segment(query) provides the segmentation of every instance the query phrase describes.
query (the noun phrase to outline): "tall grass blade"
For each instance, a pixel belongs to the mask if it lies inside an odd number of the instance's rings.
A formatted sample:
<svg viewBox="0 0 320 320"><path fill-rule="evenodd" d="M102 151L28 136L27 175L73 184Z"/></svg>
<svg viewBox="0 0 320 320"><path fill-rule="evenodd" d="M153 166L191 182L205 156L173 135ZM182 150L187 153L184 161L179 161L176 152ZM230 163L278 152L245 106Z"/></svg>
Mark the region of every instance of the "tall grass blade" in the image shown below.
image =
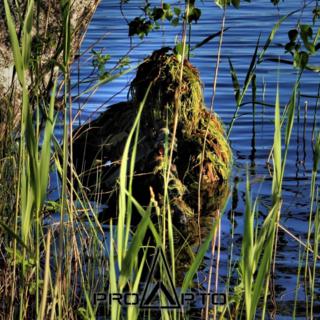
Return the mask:
<svg viewBox="0 0 320 320"><path fill-rule="evenodd" d="M301 10L302 9L298 9L293 11L281 18L280 18L271 31L263 48L260 54L259 53L258 63L261 63L267 50L272 42L278 30L283 22L289 17L296 13L300 12ZM304 8L306 5L303 6L303 7Z"/></svg>
<svg viewBox="0 0 320 320"><path fill-rule="evenodd" d="M210 232L200 247L199 250L187 272L183 281L181 289L181 293L185 293L190 286L197 271L198 271L202 261L207 251L214 236L216 229L218 225L218 220L215 220Z"/></svg>
<svg viewBox="0 0 320 320"><path fill-rule="evenodd" d="M252 56L250 65L247 71L246 77L240 94L240 87L237 76L236 72L232 64L231 60L229 60L230 67L230 71L234 88L235 91L236 109L234 113L233 117L229 125L229 127L227 131L227 137L229 138L235 122L237 118L243 100L246 94L250 84L255 74L256 67L257 63L257 54L259 46L260 36L259 34L259 36L256 45L255 50Z"/></svg>
<svg viewBox="0 0 320 320"><path fill-rule="evenodd" d="M8 227L5 223L0 220L0 227L5 231L7 235L10 235L13 239L17 240L18 243L23 247L28 250L30 249L27 245L21 238L15 231Z"/></svg>
<svg viewBox="0 0 320 320"><path fill-rule="evenodd" d="M46 253L45 264L44 277L44 281L42 293L42 297L40 307L39 319L45 319L45 312L47 304L48 291L50 276L50 256L51 236L51 231L49 230L48 232L46 246Z"/></svg>
<svg viewBox="0 0 320 320"><path fill-rule="evenodd" d="M4 5L6 18L7 22L11 45L12 50L15 64L15 67L17 72L18 78L22 86L23 86L25 81L24 76L24 65L21 51L18 38L16 31L15 24L11 14L10 9L8 2L8 0L4 0Z"/></svg>
<svg viewBox="0 0 320 320"><path fill-rule="evenodd" d="M240 97L240 86L237 75L236 71L234 67L230 58L228 58L232 80L235 96L235 98L237 106L239 105Z"/></svg>
<svg viewBox="0 0 320 320"><path fill-rule="evenodd" d="M279 88L278 86L276 95L275 112L275 119L274 117L275 125L274 137L273 154L273 162L274 166L272 185L272 192L274 197L278 197L280 192L281 195L281 189L282 165L282 155L281 157L282 147L281 128L280 107Z"/></svg>
<svg viewBox="0 0 320 320"><path fill-rule="evenodd" d="M141 116L142 111L144 106L151 87L152 83L150 83L147 89L146 93L142 102L140 103L138 113L135 120L126 142L121 161L121 164L119 178L120 191L119 196L119 207L118 226L118 230L121 230L117 234L118 256L118 263L121 271L122 265L122 261L124 257L125 253L126 245L124 235L126 214L127 212L126 200L127 180L128 167L129 153L131 142L136 129L137 129ZM131 228L128 225L127 228Z"/></svg>
<svg viewBox="0 0 320 320"><path fill-rule="evenodd" d="M253 263L254 254L253 250L254 244L254 212L252 212L251 203L250 188L249 177L247 173L246 192L246 204L245 213L244 230L242 246L242 260L241 269L243 277L245 298L245 302L247 313L247 319L252 319L252 298L253 300L252 292L254 268ZM254 257L257 259L258 257Z"/></svg>
<svg viewBox="0 0 320 320"><path fill-rule="evenodd" d="M220 31L215 33L211 35L210 35L200 42L193 46L190 50L191 51L195 50L196 49L201 47L209 42L213 39L220 36L222 32L221 29ZM225 28L224 27L223 32L224 32L230 29L229 27Z"/></svg>
<svg viewBox="0 0 320 320"><path fill-rule="evenodd" d="M150 218L151 206L150 206L139 224L132 239L130 246L123 261L119 282L119 287L121 291L123 289L129 277L133 270L134 265L138 256L138 253L141 248L146 232L150 222Z"/></svg>
<svg viewBox="0 0 320 320"><path fill-rule="evenodd" d="M143 270L144 270L146 258L147 256L148 250L146 249L142 258L140 262L139 260L140 265L134 281L133 287L131 293L138 293L138 291L140 283ZM128 315L127 319L130 320L134 320L138 319L139 310L137 307L133 306L129 306L128 309Z"/></svg>
<svg viewBox="0 0 320 320"><path fill-rule="evenodd" d="M110 240L109 259L109 263L110 267L109 274L110 288L110 292L108 293L118 293L117 278L116 271L116 267L114 257L114 247L113 228L113 224L111 219L110 224ZM114 320L118 319L120 314L120 308L119 303L112 299L112 302L110 307L111 309L111 319Z"/></svg>
<svg viewBox="0 0 320 320"><path fill-rule="evenodd" d="M30 0L28 1L27 10L23 24L22 41L22 55L24 67L25 71L28 68L31 50L31 40L32 34L31 36L33 22L34 2L34 0Z"/></svg>
<svg viewBox="0 0 320 320"><path fill-rule="evenodd" d="M56 79L52 92L47 116L46 125L44 131L44 136L42 146L40 162L40 183L41 193L40 197L41 199L41 203L43 203L45 199L48 182L50 164L51 144L51 139L53 134L54 128L54 108L56 91L57 81Z"/></svg>

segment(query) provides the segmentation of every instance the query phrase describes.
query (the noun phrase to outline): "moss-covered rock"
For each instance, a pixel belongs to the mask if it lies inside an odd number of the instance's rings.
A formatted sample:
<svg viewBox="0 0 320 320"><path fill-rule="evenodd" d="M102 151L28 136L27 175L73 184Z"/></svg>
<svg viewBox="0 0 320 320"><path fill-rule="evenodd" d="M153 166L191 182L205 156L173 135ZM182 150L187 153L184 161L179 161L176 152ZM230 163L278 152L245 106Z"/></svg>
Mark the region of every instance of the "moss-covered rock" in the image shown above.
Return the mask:
<svg viewBox="0 0 320 320"><path fill-rule="evenodd" d="M133 194L140 203L145 206L149 204L151 188L161 208L163 200L164 169L168 159L166 149L171 143L176 110L178 107L178 118L171 170L169 174L169 193L172 211L177 213L177 216L192 216L196 213L209 214L215 211L225 199L228 192L227 182L231 170L232 160L232 153L224 132L223 126L217 115L208 112L204 104L202 86L197 70L187 61L182 65L174 54L169 54L161 50L155 52L140 65L130 88L131 100L111 106L97 119L77 129L75 133L74 152L74 163L84 185L89 188L92 196L98 192L109 205L108 214L113 215L117 210L116 206L117 182L119 174L121 158L125 143L138 111L139 105L145 96L148 86L152 82L141 116L138 149L135 164L135 175L133 183ZM200 188L199 183L200 169L202 178ZM181 67L183 68L181 82Z"/></svg>

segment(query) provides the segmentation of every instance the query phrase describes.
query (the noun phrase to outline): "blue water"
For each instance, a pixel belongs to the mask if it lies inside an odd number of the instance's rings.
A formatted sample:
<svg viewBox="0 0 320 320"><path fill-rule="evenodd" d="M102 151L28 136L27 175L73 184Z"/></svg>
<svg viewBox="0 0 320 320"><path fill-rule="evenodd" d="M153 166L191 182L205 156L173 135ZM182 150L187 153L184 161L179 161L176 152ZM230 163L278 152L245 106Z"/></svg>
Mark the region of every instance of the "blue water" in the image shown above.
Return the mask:
<svg viewBox="0 0 320 320"><path fill-rule="evenodd" d="M237 202L230 200L222 221L222 247L220 271L222 276L226 275L228 256L233 242L235 255L239 254L243 223L246 170L248 169L252 186L253 200L259 194L259 212L263 218L270 204L271 180L267 164L273 141L273 123L276 89L278 84L282 109L288 101L297 75L291 66L266 60L257 67L257 101L272 105L267 107L256 103L254 118L250 88L243 102L248 102L242 107L230 136L230 140L234 155L234 166L231 182L233 195L237 194ZM224 35L214 108L228 128L235 109L235 103L228 61L230 57L237 71L239 80L242 84L249 66L259 35L261 35L260 46L263 46L272 28L279 18L300 7L305 1L292 0L281 2L279 7L274 7L269 0L261 0L250 3L243 3L240 9L228 8L226 15L226 27L230 28ZM281 224L302 240L306 241L307 225L310 203L309 198L310 180L313 160L312 143L314 115L317 99L304 97L303 95L317 95L319 83L319 74L306 71L302 79L300 104L296 116L283 186L283 206L281 218ZM102 0L89 27L81 49L82 57L73 64L72 79L74 83L88 76L92 70L91 45L96 50L103 50L112 57L105 67L110 70L127 52L133 66L153 51L164 46L174 46L175 38L181 36L181 27L174 28L164 23L159 30L152 32L142 41L136 37L130 41L128 34L128 27L120 12L118 0ZM275 279L277 311L277 319L291 319L298 262L299 244L288 235L280 231L278 244ZM127 99L127 87L134 76L134 71L101 87L91 96L83 96L74 103L75 114L81 108L81 115L75 124L94 118L109 105ZM212 84L218 49L218 37L200 48L193 51L190 60L199 70L204 85L205 104L210 105L212 91ZM223 12L210 0L197 4L203 10L199 23L192 26L191 35L191 47L210 35L219 31ZM296 26L299 19L305 24L311 22L310 8L295 13L283 23L265 57L291 59L280 45L288 42L287 32ZM124 14L129 21L142 13L138 8L143 6L143 1L132 0L124 6ZM302 289L299 293L299 309L304 307L304 298ZM232 215L235 215L235 236L231 238ZM320 65L320 58L315 56L311 61L314 65ZM86 84L74 89L74 94L84 89ZM179 1L166 1L169 3L179 5ZM319 129L319 121L316 117L316 128Z"/></svg>

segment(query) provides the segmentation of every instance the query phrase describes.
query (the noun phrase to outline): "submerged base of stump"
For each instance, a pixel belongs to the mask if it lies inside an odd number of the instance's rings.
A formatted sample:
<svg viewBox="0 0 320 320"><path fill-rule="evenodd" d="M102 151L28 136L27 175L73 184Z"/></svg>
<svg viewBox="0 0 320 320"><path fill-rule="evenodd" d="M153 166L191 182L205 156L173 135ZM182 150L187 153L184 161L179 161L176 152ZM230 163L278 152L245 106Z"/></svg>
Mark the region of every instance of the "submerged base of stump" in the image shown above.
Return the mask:
<svg viewBox="0 0 320 320"><path fill-rule="evenodd" d="M232 162L232 153L221 122L217 115L207 111L203 99L202 85L197 70L187 61L183 62L182 81L180 81L182 64L175 55L165 53L161 50L155 52L140 65L130 88L131 100L113 105L93 121L80 127L75 131L73 148L75 168L84 186L90 190L91 199L98 199L109 206L102 219L114 216L117 211L117 193L121 159L126 141L138 112L139 106L146 94L148 86L152 83L144 105L140 121L139 139L135 164L135 175L133 181L133 196L143 206L148 206L152 192L159 206L162 207L164 178L163 168L166 160L166 147L171 144L176 107L179 111L179 115L171 169L169 187L170 206L174 216L180 220L186 217L190 217L199 212L199 200L198 202L200 168L203 170L200 189L200 213L204 215L212 214L223 205L228 193L228 183ZM203 147L206 138L205 150Z"/></svg>

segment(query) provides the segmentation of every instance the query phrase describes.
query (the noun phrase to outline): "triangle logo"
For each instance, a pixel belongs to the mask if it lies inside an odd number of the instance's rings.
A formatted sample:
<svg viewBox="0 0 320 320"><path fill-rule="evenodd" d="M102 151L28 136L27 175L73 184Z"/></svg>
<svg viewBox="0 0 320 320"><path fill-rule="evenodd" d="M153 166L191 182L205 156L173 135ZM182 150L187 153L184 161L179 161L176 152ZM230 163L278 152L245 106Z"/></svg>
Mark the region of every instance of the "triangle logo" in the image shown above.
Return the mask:
<svg viewBox="0 0 320 320"><path fill-rule="evenodd" d="M164 254L162 248L158 247L156 253L153 259L150 272L143 292L141 301L139 307L142 309L180 309L181 305L179 301L177 293L174 287L171 273L167 262ZM155 271L161 260L162 258L163 264L163 270L166 274L168 279L168 284L164 284L162 280L154 280Z"/></svg>

